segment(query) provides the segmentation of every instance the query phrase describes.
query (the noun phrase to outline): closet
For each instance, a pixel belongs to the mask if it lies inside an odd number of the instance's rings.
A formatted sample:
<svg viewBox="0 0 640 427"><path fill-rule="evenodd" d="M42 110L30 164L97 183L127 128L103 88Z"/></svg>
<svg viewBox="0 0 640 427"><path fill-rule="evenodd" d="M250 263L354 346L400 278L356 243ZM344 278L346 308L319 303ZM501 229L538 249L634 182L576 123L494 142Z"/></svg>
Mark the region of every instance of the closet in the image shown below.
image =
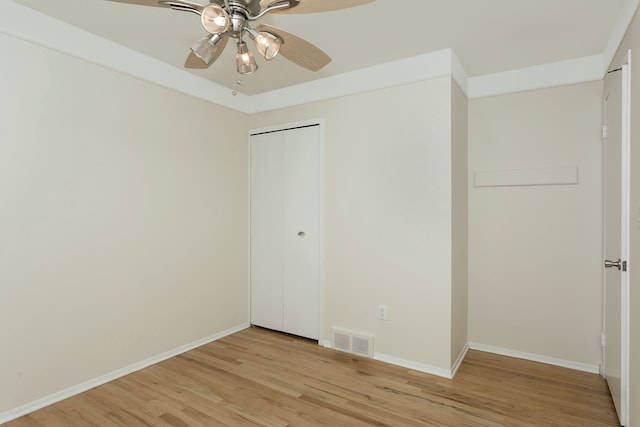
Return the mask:
<svg viewBox="0 0 640 427"><path fill-rule="evenodd" d="M314 125L290 129L253 134L250 140L250 189L251 301L251 324L314 339L319 339L320 263L321 228L320 221L320 178L321 174L320 157L320 125Z"/></svg>

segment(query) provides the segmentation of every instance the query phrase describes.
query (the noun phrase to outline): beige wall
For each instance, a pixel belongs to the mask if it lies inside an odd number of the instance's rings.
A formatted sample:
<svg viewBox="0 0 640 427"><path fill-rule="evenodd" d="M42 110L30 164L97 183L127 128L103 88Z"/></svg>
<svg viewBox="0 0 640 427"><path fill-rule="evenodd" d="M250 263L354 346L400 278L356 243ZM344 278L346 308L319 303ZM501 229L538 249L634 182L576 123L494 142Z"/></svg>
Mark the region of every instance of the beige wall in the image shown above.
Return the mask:
<svg viewBox="0 0 640 427"><path fill-rule="evenodd" d="M3 59L0 73L0 247L0 413L162 353L246 323L248 317L247 272L247 116L203 102L0 34L0 51Z"/></svg>
<svg viewBox="0 0 640 427"><path fill-rule="evenodd" d="M472 342L595 366L601 362L600 338L602 302L601 265L601 149L600 134L602 84L592 83L472 100L469 106L469 159L471 176L469 203L469 275L470 279L469 338ZM577 166L579 170L579 185L474 188L473 172L482 171L560 167Z"/></svg>
<svg viewBox="0 0 640 427"><path fill-rule="evenodd" d="M637 13L616 56L611 65L617 67L626 62L627 50L632 49L631 84L631 156L630 160L631 168L631 197L630 201L631 213L629 274L630 274L631 337L630 374L630 410L628 427L640 427L640 287L640 270L636 267L640 265L640 122L639 118L640 106L640 37L640 18Z"/></svg>
<svg viewBox="0 0 640 427"><path fill-rule="evenodd" d="M600 159L600 82L468 101L449 77L258 114L249 117L0 34L0 50L9 58L0 69L0 114L6 118L0 130L0 288L0 333L4 346L0 356L0 412L243 323L247 321L247 210L247 130L323 117L325 125L325 290L324 341L334 326L375 334L377 353L447 370L467 340L591 365L600 363L599 333L601 324ZM467 188L467 155L470 171L567 166L580 167L579 186ZM377 320L377 305L388 305L388 321Z"/></svg>
<svg viewBox="0 0 640 427"><path fill-rule="evenodd" d="M324 340L330 340L330 329L335 326L375 335L375 352L443 369L450 369L451 276L451 78L443 78L259 114L251 116L251 128L257 128L315 118L324 118L325 124L325 281ZM388 321L377 320L378 304L388 305Z"/></svg>
<svg viewBox="0 0 640 427"><path fill-rule="evenodd" d="M452 136L451 140L452 154L452 231L452 297L451 364L455 363L460 354L464 351L468 341L468 100L455 81L452 85Z"/></svg>

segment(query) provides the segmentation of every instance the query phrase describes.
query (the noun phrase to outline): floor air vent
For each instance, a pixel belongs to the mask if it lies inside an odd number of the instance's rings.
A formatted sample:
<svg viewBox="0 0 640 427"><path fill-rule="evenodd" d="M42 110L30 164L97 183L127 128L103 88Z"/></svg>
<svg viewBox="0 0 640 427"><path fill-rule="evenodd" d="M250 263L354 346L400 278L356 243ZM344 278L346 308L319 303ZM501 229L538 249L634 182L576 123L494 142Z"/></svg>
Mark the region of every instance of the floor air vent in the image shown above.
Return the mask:
<svg viewBox="0 0 640 427"><path fill-rule="evenodd" d="M344 351L351 352L351 336L345 333L334 330L333 341L333 348Z"/></svg>
<svg viewBox="0 0 640 427"><path fill-rule="evenodd" d="M341 329L333 328L332 343L332 347L335 349L363 356L371 358L373 357L373 335L358 333Z"/></svg>

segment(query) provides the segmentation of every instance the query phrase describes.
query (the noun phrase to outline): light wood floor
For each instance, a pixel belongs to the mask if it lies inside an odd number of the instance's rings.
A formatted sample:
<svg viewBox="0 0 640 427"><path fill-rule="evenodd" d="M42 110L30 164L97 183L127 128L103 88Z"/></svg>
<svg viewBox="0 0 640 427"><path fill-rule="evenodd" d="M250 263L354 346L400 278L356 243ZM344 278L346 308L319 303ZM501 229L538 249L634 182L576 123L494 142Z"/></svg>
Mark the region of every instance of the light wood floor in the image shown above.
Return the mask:
<svg viewBox="0 0 640 427"><path fill-rule="evenodd" d="M325 425L338 427L371 425L382 426L617 426L617 419L605 383L599 376L471 350L453 381L322 348L313 342L257 328L251 328L99 387L6 424L5 427L39 426L56 427L93 426L107 427L118 426L306 426Z"/></svg>

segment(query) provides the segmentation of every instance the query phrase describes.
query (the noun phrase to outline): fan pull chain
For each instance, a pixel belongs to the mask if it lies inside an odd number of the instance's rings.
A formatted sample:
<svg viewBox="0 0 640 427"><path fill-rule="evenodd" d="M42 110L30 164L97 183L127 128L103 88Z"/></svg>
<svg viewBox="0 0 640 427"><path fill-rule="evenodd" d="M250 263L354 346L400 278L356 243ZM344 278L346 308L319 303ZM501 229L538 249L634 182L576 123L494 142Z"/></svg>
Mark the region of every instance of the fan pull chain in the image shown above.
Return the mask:
<svg viewBox="0 0 640 427"><path fill-rule="evenodd" d="M242 76L239 72L238 74L238 77L235 82L236 86L242 86L244 83L244 79L243 81ZM238 90L233 89L232 94L233 96L237 96L238 94Z"/></svg>

